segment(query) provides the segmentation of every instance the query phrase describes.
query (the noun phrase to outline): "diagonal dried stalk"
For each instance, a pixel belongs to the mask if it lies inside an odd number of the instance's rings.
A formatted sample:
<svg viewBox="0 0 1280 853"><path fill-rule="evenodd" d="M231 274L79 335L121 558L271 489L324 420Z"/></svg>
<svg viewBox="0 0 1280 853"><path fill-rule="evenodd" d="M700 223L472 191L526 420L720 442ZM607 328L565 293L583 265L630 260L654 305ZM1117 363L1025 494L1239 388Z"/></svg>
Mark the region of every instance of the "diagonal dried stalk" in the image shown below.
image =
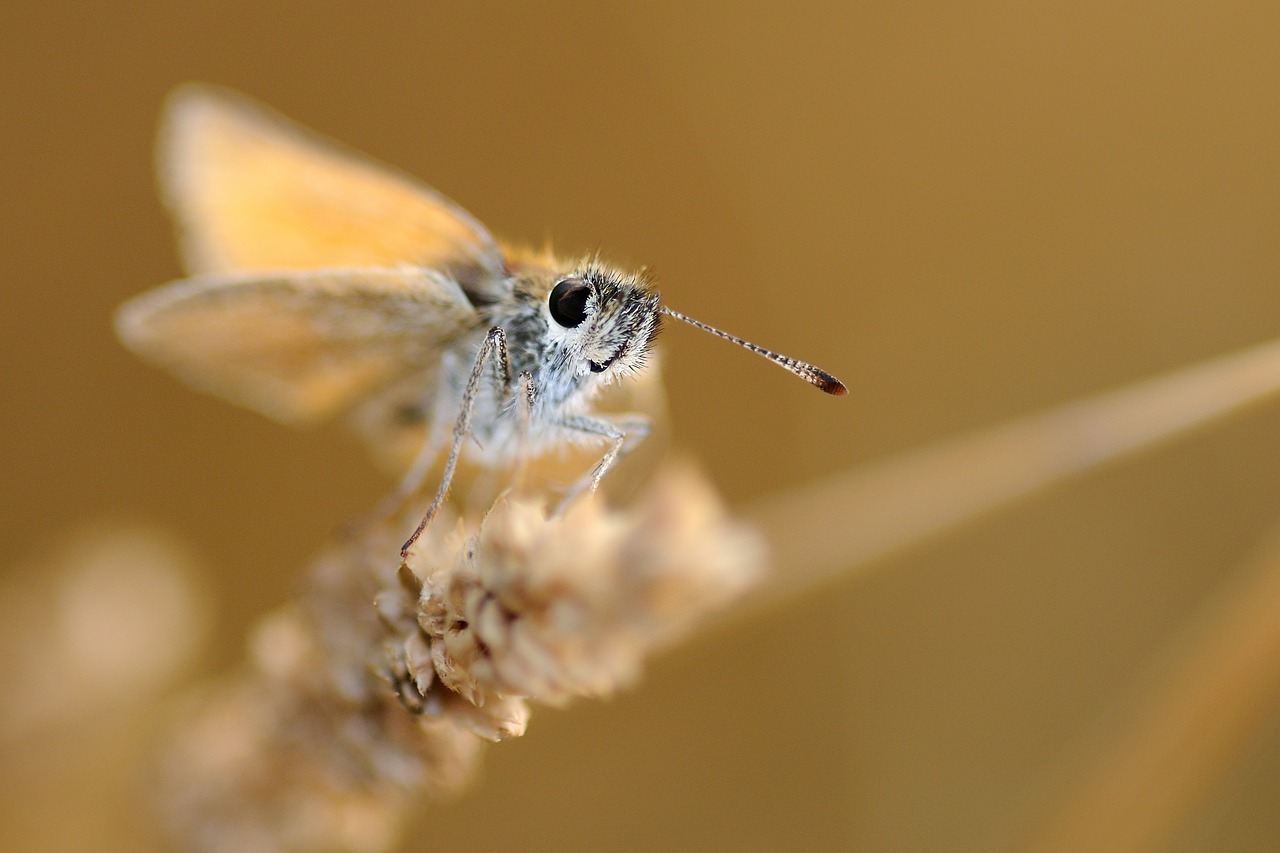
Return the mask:
<svg viewBox="0 0 1280 853"><path fill-rule="evenodd" d="M1091 758L1091 765L1074 774L1078 777L1031 838L1017 849L1046 853L1092 850L1151 851L1169 849L1176 835L1212 795L1228 771L1273 722L1280 703L1280 533L1274 531L1258 555L1234 583L1214 600L1176 641L1129 701L1124 723L1094 737L1092 745L1077 752Z"/></svg>
<svg viewBox="0 0 1280 853"><path fill-rule="evenodd" d="M768 538L776 561L789 567L733 614L739 616L773 607L906 547L959 526L1098 467L1146 450L1280 395L1280 341L1273 341L977 432L944 441L763 500L747 513Z"/></svg>
<svg viewBox="0 0 1280 853"><path fill-rule="evenodd" d="M528 721L527 698L560 705L572 697L604 693L632 681L644 655L668 643L750 586L759 566L755 538L728 520L703 484L691 475L668 474L636 511L619 515L589 504L560 519L548 519L538 505L515 499L500 501L486 520L438 521L412 565L398 566L384 558L396 550L395 538L381 527L327 554L317 564L307 598L264 623L250 669L188 709L168 757L164 787L170 817L186 847L201 850L383 850L394 840L401 817L420 791L448 794L469 778L481 740L521 735ZM873 466L762 504L754 513L787 571L751 601L755 609L776 606L788 597L1057 482L1205 424L1280 392L1280 343L1272 343Z"/></svg>
<svg viewBox="0 0 1280 853"><path fill-rule="evenodd" d="M761 550L755 534L729 519L706 484L689 470L668 469L633 511L610 512L596 502L583 502L563 516L549 517L539 501L501 498L482 521L438 519L409 564L397 564L398 541L387 523L323 555L313 570L307 598L266 619L258 631L249 670L187 705L163 769L163 794L170 823L187 848L205 851L378 851L392 844L409 805L422 792L439 796L457 792L471 777L482 741L523 735L530 714L525 700L561 705L577 696L600 696L634 681L645 656L679 638L705 613L723 607L759 577Z"/></svg>

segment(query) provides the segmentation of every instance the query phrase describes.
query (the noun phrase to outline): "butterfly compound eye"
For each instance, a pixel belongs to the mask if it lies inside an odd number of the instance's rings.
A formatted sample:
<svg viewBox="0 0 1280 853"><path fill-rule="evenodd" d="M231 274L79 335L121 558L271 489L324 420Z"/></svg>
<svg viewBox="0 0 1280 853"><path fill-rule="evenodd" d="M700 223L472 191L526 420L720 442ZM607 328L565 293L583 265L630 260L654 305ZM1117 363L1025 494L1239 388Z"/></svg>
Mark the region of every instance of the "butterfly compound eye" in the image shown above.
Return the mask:
<svg viewBox="0 0 1280 853"><path fill-rule="evenodd" d="M585 308L590 289L582 281L564 280L557 283L549 295L549 310L554 321L562 327L575 328L585 320Z"/></svg>

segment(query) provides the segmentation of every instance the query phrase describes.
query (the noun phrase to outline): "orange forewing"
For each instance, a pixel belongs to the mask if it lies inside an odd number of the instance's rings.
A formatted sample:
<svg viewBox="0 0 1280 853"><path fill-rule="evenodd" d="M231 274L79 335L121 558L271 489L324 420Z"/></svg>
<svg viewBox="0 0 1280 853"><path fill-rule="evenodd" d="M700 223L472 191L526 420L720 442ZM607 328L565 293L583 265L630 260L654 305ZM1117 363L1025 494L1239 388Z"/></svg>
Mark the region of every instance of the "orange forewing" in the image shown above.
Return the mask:
<svg viewBox="0 0 1280 853"><path fill-rule="evenodd" d="M190 84L171 95L160 136L158 170L163 194L179 225L186 265L193 274L234 271L304 269L412 264L440 270L461 269L485 291L500 287L503 267L499 251L488 231L465 211L433 190L396 171L299 126L280 115L236 93Z"/></svg>

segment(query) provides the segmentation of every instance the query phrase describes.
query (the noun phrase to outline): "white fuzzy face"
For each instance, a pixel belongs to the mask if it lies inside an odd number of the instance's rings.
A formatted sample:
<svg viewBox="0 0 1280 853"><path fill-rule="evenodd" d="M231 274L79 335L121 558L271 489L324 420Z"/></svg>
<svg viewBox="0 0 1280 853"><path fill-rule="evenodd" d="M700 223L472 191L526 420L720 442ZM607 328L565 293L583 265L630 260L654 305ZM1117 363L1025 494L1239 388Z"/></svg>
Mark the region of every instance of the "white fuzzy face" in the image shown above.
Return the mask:
<svg viewBox="0 0 1280 853"><path fill-rule="evenodd" d="M657 328L659 298L638 275L621 273L595 265L589 265L557 278L541 308L547 327L547 342L554 364L575 378L596 374L602 383L641 369Z"/></svg>

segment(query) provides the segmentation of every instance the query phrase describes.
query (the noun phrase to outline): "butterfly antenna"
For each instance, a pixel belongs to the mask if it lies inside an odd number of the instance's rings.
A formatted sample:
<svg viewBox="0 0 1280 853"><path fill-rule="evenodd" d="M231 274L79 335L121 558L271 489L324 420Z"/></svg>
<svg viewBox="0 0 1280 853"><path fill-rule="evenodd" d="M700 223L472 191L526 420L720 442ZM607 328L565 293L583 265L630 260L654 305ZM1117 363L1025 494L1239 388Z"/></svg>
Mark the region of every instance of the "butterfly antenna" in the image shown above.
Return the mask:
<svg viewBox="0 0 1280 853"><path fill-rule="evenodd" d="M762 347L682 314L664 306L659 306L659 312L743 347L748 350L764 357L829 394L843 396L847 394L847 389L840 381L830 374L806 362L785 356Z"/></svg>

